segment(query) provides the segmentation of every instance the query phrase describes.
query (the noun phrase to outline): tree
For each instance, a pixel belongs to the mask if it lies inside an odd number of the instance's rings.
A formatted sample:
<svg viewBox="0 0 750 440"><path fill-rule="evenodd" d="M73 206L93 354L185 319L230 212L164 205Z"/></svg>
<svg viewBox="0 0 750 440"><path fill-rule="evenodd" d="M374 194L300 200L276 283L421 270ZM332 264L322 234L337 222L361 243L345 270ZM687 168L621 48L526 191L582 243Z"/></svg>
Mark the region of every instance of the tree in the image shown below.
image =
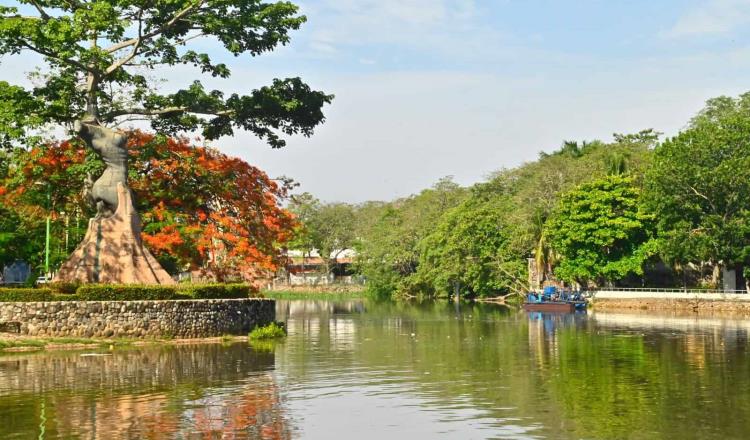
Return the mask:
<svg viewBox="0 0 750 440"><path fill-rule="evenodd" d="M247 130L266 140L273 147L283 147L285 143L278 133L311 135L314 127L325 120L321 108L332 100L332 96L313 90L298 78L276 79L271 85L254 90L248 95L233 94L226 96L220 90L206 90L198 80L185 88L169 94L161 93L147 73L164 66L191 65L210 75L226 78L232 74L226 64L214 62L207 53L186 49L200 38L216 41L235 57L246 53L256 56L289 42L289 32L298 29L305 20L296 6L288 2L265 3L259 0L155 0L150 2L99 0L85 1L17 0L17 6L0 6L0 56L32 52L41 56L46 65L41 84L28 89L0 81L0 126L5 144L22 139L34 128L49 123L66 124L69 128L76 120L93 125L111 125L129 118L147 118L159 133L200 130L208 140L231 134L235 128Z"/></svg>
<svg viewBox="0 0 750 440"><path fill-rule="evenodd" d="M524 273L525 262L522 255L514 254L512 247L513 225L507 222L507 213L512 210L512 204L507 196L487 198L475 195L442 216L436 228L420 241L420 259L416 279L430 291L436 294L447 295L453 292L454 287L458 285L463 294L470 296L494 296L520 290L525 288L525 277L516 275Z"/></svg>
<svg viewBox="0 0 750 440"><path fill-rule="evenodd" d="M51 235L50 258L51 267L57 267L74 246L74 241L82 237L86 224L80 220L92 212L85 205L80 183L85 177L87 171L101 169L101 164L94 161L86 162L84 149L72 150L58 143L51 144L26 150L19 148L1 153L3 169L0 173L0 216L4 218L0 223L0 233L9 239L5 246L0 245L6 260L22 259L30 263L34 269L42 270L45 257L46 216L51 216Z"/></svg>
<svg viewBox="0 0 750 440"><path fill-rule="evenodd" d="M204 270L209 275L221 279L273 270L282 262L278 250L290 237L295 223L290 213L280 207L280 201L285 198L287 188L276 183L263 172L239 159L229 157L212 148L192 146L185 138L166 138L136 131L129 133L130 176L138 207L143 214L143 237L146 244L164 266L173 273L182 270ZM53 216L53 266L68 256L68 252L61 243L67 234L79 237L84 232L80 220L88 216L89 209L78 186L71 182L79 181L89 170L102 167L94 155L87 155L81 142L52 142L27 151L16 149L10 172L0 182L0 204L18 215L3 217L0 227L15 218L25 218L37 225L36 236L20 228L16 233L17 239L33 242L36 237L44 237L41 223L46 187L34 184L40 182L51 182L51 212ZM16 256L35 259L25 251L16 250Z"/></svg>
<svg viewBox="0 0 750 440"><path fill-rule="evenodd" d="M90 200L97 208L97 222L113 216L121 203L131 203L132 195L128 186L128 156L126 135L111 128L126 120L147 119L160 134L200 130L207 140L233 134L235 128L250 131L276 148L286 145L282 135L311 135L314 128L324 120L322 108L333 96L312 89L298 78L279 79L246 95L232 94L226 97L221 90L207 91L198 80L174 93L161 93L147 73L161 67L186 64L223 79L231 75L226 64L213 62L208 53L189 49L199 37L212 39L233 55L259 55L289 41L289 32L298 28L306 20L290 2L265 3L260 0L157 0L145 3L139 0L95 0L89 1L17 0L18 7L0 6L0 57L29 51L41 56L46 66L35 86L29 90L0 81L0 97L5 98L0 110L0 139L6 146L25 139L34 129L49 123L63 124L82 139L105 163L104 171L91 187ZM74 266L99 268L103 259L123 258L108 252L123 246L118 236L105 236L104 253L75 252L69 265L58 275L62 280L78 278ZM138 270L145 274L152 273L154 283L172 281L156 266L145 272L136 268L137 263L150 260L137 237L134 246L129 246L129 263L104 275L104 279L115 281L130 279L126 274ZM82 275L87 282L99 282L100 274L97 268ZM134 229L119 237L134 233L138 226L124 221L123 226ZM86 243L99 249L100 243Z"/></svg>
<svg viewBox="0 0 750 440"><path fill-rule="evenodd" d="M416 287L410 284L419 264L420 258L419 241L434 229L442 215L465 199L467 191L452 181L449 176L438 181L432 188L424 190L416 195L395 201L383 206L378 210L380 214L376 221L362 229L356 245L358 253L356 267L367 280L368 289L376 295L387 297L395 293L415 292Z"/></svg>
<svg viewBox="0 0 750 440"><path fill-rule="evenodd" d="M736 98L720 97L708 101L705 108L692 120L688 128L660 145L655 151L653 165L646 175L646 201L658 220L658 228L662 243L662 252L668 261L682 264L707 262L714 265L714 282L718 281L720 265L750 265L750 92Z"/></svg>
<svg viewBox="0 0 750 440"><path fill-rule="evenodd" d="M298 196L294 196L290 205L290 210L296 215L300 225L296 232L295 241L291 244L309 255L314 250L318 251L324 263L324 269L326 273L330 272L332 264L336 263L338 257L344 250L353 248L356 235L355 207L345 203L322 203L307 192Z"/></svg>
<svg viewBox="0 0 750 440"><path fill-rule="evenodd" d="M658 138L658 133L649 129L633 134L614 134L614 143L605 143L600 141L578 142L567 141L556 151L549 154L541 153L538 161L527 163L516 168L497 172L486 182L479 185L481 191L490 194L505 194L511 196L514 207L509 214L508 222L517 226L512 247L518 250L523 250L536 261L541 281L549 275L558 258L550 244L544 226L558 205L561 196L579 185L613 174L630 175L639 182L644 171L648 168L652 149Z"/></svg>
<svg viewBox="0 0 750 440"><path fill-rule="evenodd" d="M314 219L321 205L320 201L307 191L301 194L291 196L291 200L289 204L289 209L294 215L297 221L297 225L292 239L289 243L289 247L303 252L303 259L310 256L315 249L319 239L316 235L318 231L314 229Z"/></svg>
<svg viewBox="0 0 750 440"><path fill-rule="evenodd" d="M561 197L557 208L547 222L546 229L552 247L560 258L554 273L563 280L587 286L591 280L597 283L610 282L623 278L630 274L643 274L643 264L656 250L653 228L653 216L644 212L640 205L640 191L633 178L614 175L581 185Z"/></svg>

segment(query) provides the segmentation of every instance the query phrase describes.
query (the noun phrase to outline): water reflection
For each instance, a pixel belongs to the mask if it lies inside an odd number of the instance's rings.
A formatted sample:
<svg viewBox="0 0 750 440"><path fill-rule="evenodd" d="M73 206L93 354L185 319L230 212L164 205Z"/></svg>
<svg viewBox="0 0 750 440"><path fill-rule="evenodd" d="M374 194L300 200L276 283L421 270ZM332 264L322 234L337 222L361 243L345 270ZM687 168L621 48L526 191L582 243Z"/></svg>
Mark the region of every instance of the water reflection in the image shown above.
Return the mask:
<svg viewBox="0 0 750 440"><path fill-rule="evenodd" d="M241 344L229 345L195 345L168 347L152 347L107 353L49 353L0 357L0 426L5 438L98 438L105 435L114 438L225 438L291 438L291 432L280 405L277 386L270 371L274 364L273 352L257 352Z"/></svg>
<svg viewBox="0 0 750 440"><path fill-rule="evenodd" d="M0 438L36 438L43 428L46 438L94 438L106 434L114 438L351 438L363 439L504 438L746 438L750 428L750 360L747 356L749 321L716 317L601 313L570 315L529 314L487 304L339 302L278 301L277 319L287 321L288 340L258 352L243 344L140 348L99 357L68 353L0 356Z"/></svg>

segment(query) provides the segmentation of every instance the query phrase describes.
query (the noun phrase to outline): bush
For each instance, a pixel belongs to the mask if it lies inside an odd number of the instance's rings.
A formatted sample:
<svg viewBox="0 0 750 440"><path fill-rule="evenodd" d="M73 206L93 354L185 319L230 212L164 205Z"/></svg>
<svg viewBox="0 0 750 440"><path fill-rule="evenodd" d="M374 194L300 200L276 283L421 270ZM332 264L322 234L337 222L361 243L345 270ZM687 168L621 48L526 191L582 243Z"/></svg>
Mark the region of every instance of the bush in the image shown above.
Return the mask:
<svg viewBox="0 0 750 440"><path fill-rule="evenodd" d="M255 291L249 285L239 284L188 284L176 286L144 285L80 285L72 283L52 283L49 287L41 288L0 288L0 302L65 301L120 301L216 299L235 299L248 298L255 295Z"/></svg>
<svg viewBox="0 0 750 440"><path fill-rule="evenodd" d="M53 299L52 290L45 288L40 289L34 288L0 288L0 302L26 302L49 301Z"/></svg>
<svg viewBox="0 0 750 440"><path fill-rule="evenodd" d="M251 340L264 340L273 339L284 338L287 334L285 329L283 323L272 322L272 323L262 327L257 327L250 332L248 336Z"/></svg>
<svg viewBox="0 0 750 440"><path fill-rule="evenodd" d="M61 294L53 293L51 301L78 301L82 299L76 294Z"/></svg>
<svg viewBox="0 0 750 440"><path fill-rule="evenodd" d="M179 295L174 287L166 286L132 285L83 285L76 290L76 295L80 300L89 301L127 301L150 300L162 300L183 299L190 298Z"/></svg>
<svg viewBox="0 0 750 440"><path fill-rule="evenodd" d="M250 285L238 284L199 284L191 285L182 285L177 287L177 291L181 294L194 299L232 299L247 298L251 296L252 291Z"/></svg>
<svg viewBox="0 0 750 440"><path fill-rule="evenodd" d="M80 282L67 282L57 281L55 282L49 283L44 287L51 289L54 293L58 294L71 295L76 293L81 284Z"/></svg>

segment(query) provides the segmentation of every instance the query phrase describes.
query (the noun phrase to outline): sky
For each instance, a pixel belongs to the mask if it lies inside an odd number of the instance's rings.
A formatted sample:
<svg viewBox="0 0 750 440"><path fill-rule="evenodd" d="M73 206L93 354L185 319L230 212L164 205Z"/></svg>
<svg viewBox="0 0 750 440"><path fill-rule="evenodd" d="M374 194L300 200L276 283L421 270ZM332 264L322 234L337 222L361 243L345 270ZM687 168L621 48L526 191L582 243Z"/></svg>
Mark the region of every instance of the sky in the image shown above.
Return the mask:
<svg viewBox="0 0 750 440"><path fill-rule="evenodd" d="M449 175L465 186L485 179L491 172L536 159L541 151L553 151L565 140L610 140L613 133L629 133L652 127L668 136L676 134L711 96L736 95L750 90L750 0L515 1L511 0L297 0L309 22L292 34L291 44L259 57L225 57L212 42L198 42L218 60L225 60L234 73L230 79L205 78L204 85L244 94L277 78L300 76L313 87L337 95L325 111L327 119L311 138L291 137L285 149L274 150L244 131L212 144L267 171L272 177L285 175L300 183L299 191L308 191L325 201L361 202L367 200L388 200L414 194ZM166 88L184 87L198 75L187 67L165 70ZM0 79L21 79L28 63L0 63Z"/></svg>

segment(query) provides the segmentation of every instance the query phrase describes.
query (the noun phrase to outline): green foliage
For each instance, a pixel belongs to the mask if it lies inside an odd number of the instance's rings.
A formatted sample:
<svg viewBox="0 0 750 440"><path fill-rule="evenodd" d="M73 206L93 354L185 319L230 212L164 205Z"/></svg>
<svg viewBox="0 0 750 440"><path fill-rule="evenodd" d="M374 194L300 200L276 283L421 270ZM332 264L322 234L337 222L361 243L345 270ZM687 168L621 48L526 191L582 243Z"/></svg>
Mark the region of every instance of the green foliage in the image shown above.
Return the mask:
<svg viewBox="0 0 750 440"><path fill-rule="evenodd" d="M424 289L439 295L447 295L453 292L454 287L457 282L462 292L471 296L495 296L518 290L526 284L518 281L520 275L525 280L524 272L525 262L522 255L518 255L511 247L514 225L507 223L507 213L514 209L508 196L488 198L474 196L455 208L443 215L436 228L420 242L420 259L416 279Z"/></svg>
<svg viewBox="0 0 750 440"><path fill-rule="evenodd" d="M130 301L153 300L206 299L238 299L252 297L253 291L250 286L242 284L189 284L174 286L135 285L79 285L68 283L54 283L48 288L35 289L15 288L0 288L0 302L45 301Z"/></svg>
<svg viewBox="0 0 750 440"><path fill-rule="evenodd" d="M26 50L42 56L46 69L30 90L0 81L0 140L6 144L23 139L30 130L49 122L67 124L83 118L94 118L107 125L127 116L150 118L155 129L163 133L200 130L208 140L232 134L234 129L247 130L266 140L273 148L286 145L280 134L301 134L309 136L313 128L325 120L321 108L334 97L312 89L298 78L274 79L271 85L252 90L248 95L226 95L221 90L206 90L198 80L173 93L161 93L156 83L143 71L165 66L188 65L214 77L228 78L231 73L227 65L212 60L208 53L195 51L203 46L194 43L196 39L205 38L217 40L229 54L256 56L288 43L290 32L299 29L306 19L291 2L266 3L259 0L199 1L191 0L156 0L151 2L99 0L75 2L15 0L14 6L0 6L0 56L12 56Z"/></svg>
<svg viewBox="0 0 750 440"><path fill-rule="evenodd" d="M735 99L724 97L712 99L698 116L693 119L689 128L665 142L655 150L653 164L646 177L646 204L657 216L662 253L668 261L680 263L694 262L733 263L750 264L750 92Z"/></svg>
<svg viewBox="0 0 750 440"><path fill-rule="evenodd" d="M355 207L345 203L322 203L307 192L300 195L293 196L289 208L295 215L300 224L296 231L295 238L289 246L293 248L308 254L317 249L327 266L331 263L328 259L335 260L338 256L337 252L352 248L355 242L356 234L356 229Z"/></svg>
<svg viewBox="0 0 750 440"><path fill-rule="evenodd" d="M48 283L45 287L50 289L54 292L58 294L66 294L68 295L75 294L82 283L76 282L65 282L55 281L57 282Z"/></svg>
<svg viewBox="0 0 750 440"><path fill-rule="evenodd" d="M265 326L254 328L248 335L249 339L254 340L260 340L277 339L286 337L286 330L282 323L273 322Z"/></svg>
<svg viewBox="0 0 750 440"><path fill-rule="evenodd" d="M652 130L645 130L635 134L616 134L614 143L565 141L559 150L549 154L542 153L539 160L508 170L502 170L468 190L460 188L449 180L443 180L431 189L409 198L386 204L372 204L368 206L369 218L359 223L357 268L366 277L368 290L376 297L389 297L394 293L444 295L453 291L454 282L459 284L462 294L488 296L523 290L527 285L527 257L534 257L547 276L558 260L544 226L553 215L562 195L581 184L610 175L627 175L639 183L643 172L649 166L651 151L659 136Z"/></svg>
<svg viewBox="0 0 750 440"><path fill-rule="evenodd" d="M48 289L22 288L0 288L0 302L28 302L47 301L51 301L53 297L52 290Z"/></svg>
<svg viewBox="0 0 750 440"><path fill-rule="evenodd" d="M653 216L645 213L640 207L640 190L635 186L632 178L619 176L608 177L584 184L563 195L556 210L547 223L546 230L550 237L552 247L558 253L560 259L554 273L563 280L587 285L589 281L613 281L631 274L643 274L642 264L656 251L653 229Z"/></svg>
<svg viewBox="0 0 750 440"><path fill-rule="evenodd" d="M238 299L251 297L254 291L251 286L244 284L186 284L184 285L178 285L176 289L179 295L186 296L195 299Z"/></svg>
<svg viewBox="0 0 750 440"><path fill-rule="evenodd" d="M188 299L187 295L180 295L175 287L165 286L139 285L83 285L77 289L76 295L80 300L87 301L127 301L150 300L163 300Z"/></svg>
<svg viewBox="0 0 750 440"><path fill-rule="evenodd" d="M383 205L370 205L366 211L375 221L359 220L358 240L356 246L358 253L357 268L367 281L367 287L371 295L377 297L389 297L395 293L411 291L414 287L411 277L416 273L420 259L420 240L432 231L444 213L458 205L467 196L467 190L454 183L449 177L441 180L431 188L423 191L419 194Z"/></svg>
<svg viewBox="0 0 750 440"><path fill-rule="evenodd" d="M80 165L62 166L70 163L69 157L55 154L57 144L37 146L29 150L18 148L8 151L0 151L0 266L19 258L29 263L36 273L43 272L46 227L46 217L51 215L50 264L52 268L58 267L68 256L79 239L83 237L90 211L83 209L81 186L88 172L96 173L101 162L92 160Z"/></svg>
<svg viewBox="0 0 750 440"><path fill-rule="evenodd" d="M293 239L289 244L291 248L302 251L308 254L316 248L316 241L318 240L317 233L314 228L316 212L320 209L321 202L310 193L305 192L301 194L292 196L289 206L289 210L294 214L296 219L299 223L295 231Z"/></svg>

